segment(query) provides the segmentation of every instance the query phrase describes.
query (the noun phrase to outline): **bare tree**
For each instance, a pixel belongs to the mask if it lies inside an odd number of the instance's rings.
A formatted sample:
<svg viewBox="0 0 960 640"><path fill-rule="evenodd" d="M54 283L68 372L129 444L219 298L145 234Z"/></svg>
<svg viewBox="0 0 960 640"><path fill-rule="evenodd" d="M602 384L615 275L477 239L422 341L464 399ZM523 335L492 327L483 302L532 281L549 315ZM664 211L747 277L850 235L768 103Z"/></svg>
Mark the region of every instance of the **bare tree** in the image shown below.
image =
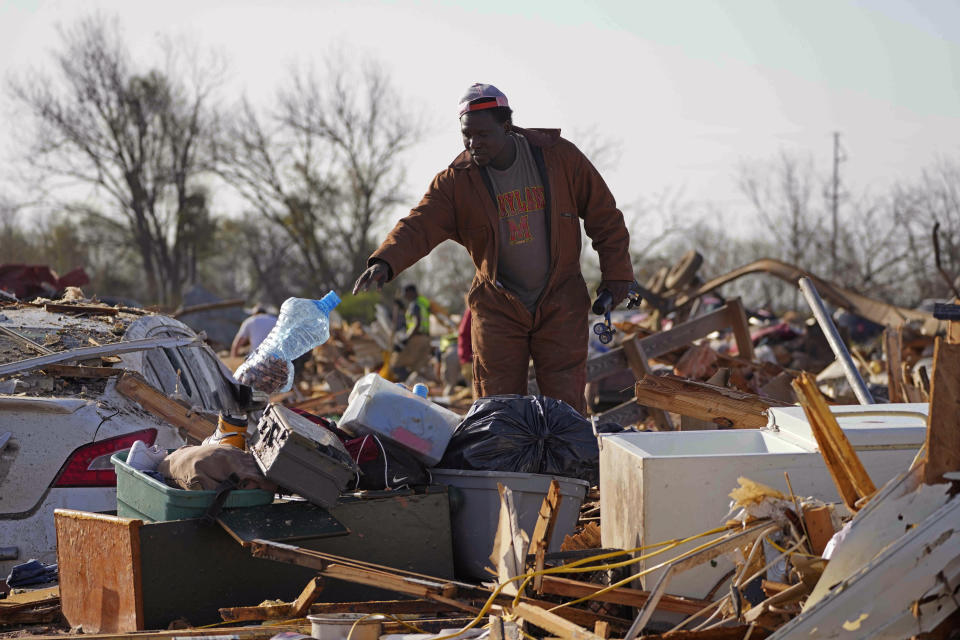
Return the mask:
<svg viewBox="0 0 960 640"><path fill-rule="evenodd" d="M808 269L813 266L814 253L818 246L822 214L814 209L811 199L816 180L812 162L782 152L775 164L747 166L740 167L740 190L748 197L766 230L774 248L780 249L776 256L802 268ZM798 291L794 290L792 304L796 309L798 301Z"/></svg>
<svg viewBox="0 0 960 640"><path fill-rule="evenodd" d="M923 299L943 297L951 294L951 289L936 270L932 238L932 233L935 223L940 223L939 241L942 265L945 271L955 278L960 277L960 163L954 160L941 159L925 171L917 182L898 185L894 188L889 200L889 205L902 235L907 259L903 263L902 283L910 283L903 289L913 295L909 302L918 303Z"/></svg>
<svg viewBox="0 0 960 640"><path fill-rule="evenodd" d="M209 167L207 147L217 121L212 105L223 68L215 63L204 68L194 54L185 69L176 46L165 43L165 69L140 69L133 61L115 22L93 15L61 30L64 46L53 55L56 73L52 78L36 72L10 80L9 87L15 102L23 108L32 125L27 159L35 169L59 187L58 192L67 199L76 199L75 185L93 186L96 196L105 196L113 205L103 208L77 204L73 208L114 227L136 248L149 298L169 304L177 303L182 287L195 275L197 258L209 237L211 223L205 190L198 188L198 177Z"/></svg>
<svg viewBox="0 0 960 640"><path fill-rule="evenodd" d="M264 224L261 214L248 210L241 218L224 220L216 233L218 254L205 263L206 276L205 280L212 283L215 289L273 305L279 307L286 298L295 293L302 284L299 280L303 269L295 256L287 234L283 229L272 223Z"/></svg>
<svg viewBox="0 0 960 640"><path fill-rule="evenodd" d="M282 228L296 251L305 290L316 292L325 288L345 289L363 269L377 242L373 232L395 206L407 201L403 191L405 180L404 155L417 140L423 128L414 112L395 92L385 72L374 63L357 64L340 55L329 58L323 76L312 70L292 70L288 81L279 92L276 110L263 116L246 99L242 102L220 154L222 175L265 220Z"/></svg>

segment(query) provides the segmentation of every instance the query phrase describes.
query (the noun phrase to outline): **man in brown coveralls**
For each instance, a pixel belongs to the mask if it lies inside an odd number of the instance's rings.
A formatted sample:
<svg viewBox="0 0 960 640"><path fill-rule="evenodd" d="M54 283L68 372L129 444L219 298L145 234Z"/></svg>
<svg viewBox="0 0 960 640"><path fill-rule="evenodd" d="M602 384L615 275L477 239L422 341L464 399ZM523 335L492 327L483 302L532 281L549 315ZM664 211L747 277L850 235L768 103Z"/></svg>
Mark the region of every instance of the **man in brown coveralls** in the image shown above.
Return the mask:
<svg viewBox="0 0 960 640"><path fill-rule="evenodd" d="M459 103L464 149L447 168L436 175L420 203L398 223L368 260L368 267L356 282L354 293L388 282L449 238L466 247L477 269L467 300L473 317L474 385L478 396L527 393L528 362L532 355L540 393L566 402L583 414L590 297L580 269L581 236L580 219L600 259L602 281L598 291L609 290L616 306L626 297L634 277L629 255L629 235L611 192L587 158L556 129L525 129L514 126L506 96L490 84L473 84Z"/></svg>

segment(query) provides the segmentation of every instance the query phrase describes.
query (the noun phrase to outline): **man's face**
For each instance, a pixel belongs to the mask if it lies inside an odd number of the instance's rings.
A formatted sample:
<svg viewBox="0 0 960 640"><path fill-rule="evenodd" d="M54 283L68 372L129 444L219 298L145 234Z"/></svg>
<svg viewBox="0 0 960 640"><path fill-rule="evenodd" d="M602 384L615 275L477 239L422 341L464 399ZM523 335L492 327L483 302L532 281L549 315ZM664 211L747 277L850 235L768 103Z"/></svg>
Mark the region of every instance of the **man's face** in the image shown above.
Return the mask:
<svg viewBox="0 0 960 640"><path fill-rule="evenodd" d="M403 294L404 298L409 302L416 300L417 296L416 290L405 289Z"/></svg>
<svg viewBox="0 0 960 640"><path fill-rule="evenodd" d="M498 124L488 111L475 111L464 114L460 119L464 146L478 166L486 166L503 154L508 148L507 124Z"/></svg>

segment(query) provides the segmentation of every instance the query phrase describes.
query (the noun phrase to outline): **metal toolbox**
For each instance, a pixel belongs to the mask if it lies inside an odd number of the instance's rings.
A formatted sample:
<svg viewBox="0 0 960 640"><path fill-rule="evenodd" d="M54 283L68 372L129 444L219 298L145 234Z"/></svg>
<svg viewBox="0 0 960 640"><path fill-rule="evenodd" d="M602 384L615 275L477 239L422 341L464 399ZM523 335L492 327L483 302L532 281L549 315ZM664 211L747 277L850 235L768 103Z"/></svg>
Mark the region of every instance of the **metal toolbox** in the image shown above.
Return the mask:
<svg viewBox="0 0 960 640"><path fill-rule="evenodd" d="M322 507L330 507L336 503L340 493L359 470L346 450L334 433L281 405L270 404L258 424L258 439L251 449L260 467L268 479Z"/></svg>

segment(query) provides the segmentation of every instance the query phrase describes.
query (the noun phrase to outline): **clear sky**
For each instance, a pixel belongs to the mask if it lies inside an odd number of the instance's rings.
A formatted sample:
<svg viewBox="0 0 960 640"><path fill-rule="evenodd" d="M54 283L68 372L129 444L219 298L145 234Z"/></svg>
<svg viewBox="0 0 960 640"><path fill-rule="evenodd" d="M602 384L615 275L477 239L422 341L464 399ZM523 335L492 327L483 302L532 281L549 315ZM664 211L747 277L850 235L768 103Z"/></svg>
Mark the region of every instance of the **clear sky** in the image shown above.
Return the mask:
<svg viewBox="0 0 960 640"><path fill-rule="evenodd" d="M939 156L960 157L960 3L953 0L654 0L594 1L486 0L482 2L375 1L133 0L0 0L0 73L48 64L48 52L57 45L56 25L96 8L118 15L134 54L148 60L156 53L155 35L184 34L223 52L231 62L230 87L262 103L270 100L290 61L320 60L335 45L379 58L391 72L399 90L430 117L436 126L409 158L411 206L435 174L459 151L456 99L471 82L493 83L508 95L518 125L562 127L565 131L592 129L622 145L621 161L603 172L615 194L624 206L668 189L683 189L687 199L718 202L732 216L747 209L736 188L737 168L741 162L771 158L781 150L812 154L820 170L830 170L833 131L840 131L847 158L842 170L850 190L883 190L897 179L910 179ZM9 128L0 128L0 158L8 152Z"/></svg>

